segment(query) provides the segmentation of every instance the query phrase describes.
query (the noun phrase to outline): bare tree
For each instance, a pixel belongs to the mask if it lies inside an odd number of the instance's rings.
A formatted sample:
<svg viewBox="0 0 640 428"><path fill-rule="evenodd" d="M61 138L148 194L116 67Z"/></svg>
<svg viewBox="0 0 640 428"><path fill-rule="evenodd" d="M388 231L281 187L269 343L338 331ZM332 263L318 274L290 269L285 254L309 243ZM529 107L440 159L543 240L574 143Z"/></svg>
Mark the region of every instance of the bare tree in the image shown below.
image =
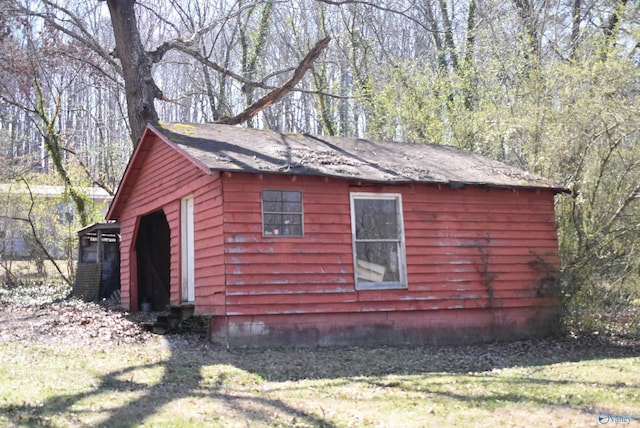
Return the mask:
<svg viewBox="0 0 640 428"><path fill-rule="evenodd" d="M109 9L115 40L115 50L110 54L119 59L122 69L122 74L127 102L128 118L131 130L131 137L135 145L140 138L147 123L154 123L158 121L158 115L154 103L155 99L164 99L163 93L156 84L152 72L153 64L159 62L166 53L166 49L149 52L145 50L140 37L136 15L135 2L130 0L106 0Z"/></svg>
<svg viewBox="0 0 640 428"><path fill-rule="evenodd" d="M162 91L155 82L152 71L153 65L159 63L169 51L175 49L192 56L201 62L217 71L226 73L242 82L247 86L262 86L251 79L255 74L255 62L264 43L270 10L268 5L264 10L259 33L262 40L255 48L253 58L247 58L245 66L250 77L238 75L206 59L194 47L202 35L208 31L208 27L198 29L187 38L178 38L164 42L153 51L146 50L142 43L136 17L135 3L130 0L105 0L109 8L116 44L113 55L120 60L127 101L129 122L131 127L131 137L134 142L138 141L147 123L155 123L159 119L154 103L155 99L166 100ZM248 107L241 113L233 117L219 120L220 123L237 124L248 120L262 110L283 97L293 89L328 43L329 39L323 39L309 53L297 67L292 78L286 83L275 89Z"/></svg>
<svg viewBox="0 0 640 428"><path fill-rule="evenodd" d="M25 216L10 215L4 214L0 214L0 219L18 221L26 224L31 232L30 236L34 243L38 252L39 252L48 260L52 263L60 276L68 285L72 285L72 280L65 274L53 254L51 254L37 229L37 221L34 217L33 213L35 204L36 203L35 198L27 181L23 177L21 180L27 188L29 199L29 206ZM17 278L13 277L12 280L17 283ZM10 273L7 269L7 273L10 274Z"/></svg>

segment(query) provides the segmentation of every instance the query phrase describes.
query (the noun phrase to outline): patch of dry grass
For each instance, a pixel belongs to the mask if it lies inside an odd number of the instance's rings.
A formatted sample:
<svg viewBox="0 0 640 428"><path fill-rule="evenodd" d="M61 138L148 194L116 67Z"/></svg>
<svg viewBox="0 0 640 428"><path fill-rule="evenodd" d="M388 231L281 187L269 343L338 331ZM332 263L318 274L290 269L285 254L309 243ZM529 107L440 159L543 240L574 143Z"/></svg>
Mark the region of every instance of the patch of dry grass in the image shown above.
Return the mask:
<svg viewBox="0 0 640 428"><path fill-rule="evenodd" d="M107 309L99 305L72 301L63 301L44 305L4 304L0 309L0 426L76 427L80 426L229 427L300 427L561 426L599 426L598 417L629 417L630 425L640 424L640 347L637 339L596 336L448 347L399 347L236 350L227 351L196 336L182 335L160 337L143 333L126 312Z"/></svg>
<svg viewBox="0 0 640 428"><path fill-rule="evenodd" d="M0 343L0 424L8 426L30 426L73 427L77 426L266 427L288 426L343 427L355 426L410 427L451 425L470 426L595 426L599 413L640 415L640 358L629 348L616 357L595 357L577 361L577 353L566 359L561 355L542 361L532 355L502 350L499 345L447 348L372 348L227 351L196 338L174 336L166 338L155 337L140 343L123 343L118 346L78 347L68 344ZM501 364L472 362L485 352L501 354Z"/></svg>

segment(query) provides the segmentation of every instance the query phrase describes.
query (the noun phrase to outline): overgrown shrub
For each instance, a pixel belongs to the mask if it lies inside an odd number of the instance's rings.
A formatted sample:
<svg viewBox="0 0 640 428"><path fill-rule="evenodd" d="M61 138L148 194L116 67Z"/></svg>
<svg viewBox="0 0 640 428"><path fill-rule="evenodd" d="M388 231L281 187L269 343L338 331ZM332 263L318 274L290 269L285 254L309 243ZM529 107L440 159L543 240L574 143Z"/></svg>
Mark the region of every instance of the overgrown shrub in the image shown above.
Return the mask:
<svg viewBox="0 0 640 428"><path fill-rule="evenodd" d="M640 336L640 295L637 288L627 283L595 283L591 281L576 285L565 285L563 295L564 325L570 333L579 335L590 334L596 334L632 336Z"/></svg>

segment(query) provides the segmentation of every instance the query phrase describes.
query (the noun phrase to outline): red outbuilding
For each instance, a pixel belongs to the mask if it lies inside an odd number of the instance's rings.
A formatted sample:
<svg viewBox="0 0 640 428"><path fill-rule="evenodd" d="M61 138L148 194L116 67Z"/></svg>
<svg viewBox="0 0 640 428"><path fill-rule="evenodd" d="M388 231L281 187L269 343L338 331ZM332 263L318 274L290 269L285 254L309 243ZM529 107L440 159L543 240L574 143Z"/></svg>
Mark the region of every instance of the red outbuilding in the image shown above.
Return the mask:
<svg viewBox="0 0 640 428"><path fill-rule="evenodd" d="M479 155L448 146L373 141L364 139L315 136L209 124L166 123L148 127L135 150L106 219L119 221L121 230L121 295L123 307L135 311L145 302L160 311L170 305L193 305L196 314L209 315L211 339L229 346L330 345L466 342L547 335L556 328L559 303L556 280L559 267L553 196L565 190L544 179Z"/></svg>

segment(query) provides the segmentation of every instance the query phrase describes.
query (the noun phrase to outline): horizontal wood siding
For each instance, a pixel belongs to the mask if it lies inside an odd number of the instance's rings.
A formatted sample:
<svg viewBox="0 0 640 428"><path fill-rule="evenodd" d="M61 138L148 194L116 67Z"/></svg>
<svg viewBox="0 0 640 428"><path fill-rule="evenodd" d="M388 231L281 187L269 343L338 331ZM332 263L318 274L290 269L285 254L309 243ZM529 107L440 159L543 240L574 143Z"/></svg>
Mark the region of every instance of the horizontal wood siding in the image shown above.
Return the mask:
<svg viewBox="0 0 640 428"><path fill-rule="evenodd" d="M209 296L216 291L206 290L211 287L219 292L222 285L221 277L223 270L221 240L221 226L209 227L211 223L209 209L221 204L219 174L208 175L179 152L154 136L148 136L141 144L141 151L137 159L138 164L130 166L136 171L131 176L135 183L132 187L128 182L130 192L127 196L125 206L118 211L122 213L118 220L121 226L121 271L122 305L131 310L137 310L135 259L136 224L140 217L159 210L163 211L169 224L171 241L170 246L171 267L170 271L171 303L176 304L181 301L180 238L180 200L193 193L195 206L195 232L208 234L196 241L196 251L208 245L207 235L214 243L217 237L218 243L196 260L196 268L205 267L206 271L196 273L197 293L202 296L205 313L213 309ZM219 252L217 259L218 273L211 273L216 270L213 262L217 257L210 258L215 251ZM201 200L203 204L203 208L197 207ZM217 202L213 202L217 193ZM202 311L197 305L196 310Z"/></svg>
<svg viewBox="0 0 640 428"><path fill-rule="evenodd" d="M224 293L225 282L223 232L223 202L221 181L216 174L216 179L206 186L201 187L194 191L194 235L195 269L195 293L196 309L198 313L218 315L224 313L225 298Z"/></svg>
<svg viewBox="0 0 640 428"><path fill-rule="evenodd" d="M120 266L121 292L121 306L129 310L136 310L132 305L137 301L137 296L132 295L132 290L136 290L137 284L133 283L134 279L131 274L132 270L135 270L135 262L136 258L134 236L136 225L136 221L135 217L127 216L120 219L120 251L121 255Z"/></svg>
<svg viewBox="0 0 640 428"><path fill-rule="evenodd" d="M444 299L460 299L466 302L471 298L485 301L487 307L507 307L534 306L549 304L549 281L557 272L559 265L555 221L553 193L526 189L511 190L474 188L452 189L442 186L417 185L403 195L408 277L412 296L438 296Z"/></svg>
<svg viewBox="0 0 640 428"><path fill-rule="evenodd" d="M163 204L163 210L170 228L170 257L171 261L170 278L170 304L176 305L180 303L181 298L180 275L181 277L180 268L180 225L181 205L179 200Z"/></svg>
<svg viewBox="0 0 640 428"><path fill-rule="evenodd" d="M289 313L297 311L326 312L357 298L354 289L348 189L344 181L326 180L320 177L265 175L261 177L254 175L234 173L223 175L224 197L224 226L227 314ZM270 190L302 190L303 205L304 237L262 237L261 191Z"/></svg>
<svg viewBox="0 0 640 428"><path fill-rule="evenodd" d="M478 309L552 307L558 303L547 287L559 267L552 191L473 188L453 189L448 187L425 184L359 187L347 180L269 175L262 176L234 173L223 175L224 199L224 228L227 313L232 316L253 316L287 314L326 314L441 310L446 309ZM402 193L407 260L408 290L355 291L354 281L349 192ZM297 190L303 191L304 234L302 238L262 237L261 194L262 189Z"/></svg>

